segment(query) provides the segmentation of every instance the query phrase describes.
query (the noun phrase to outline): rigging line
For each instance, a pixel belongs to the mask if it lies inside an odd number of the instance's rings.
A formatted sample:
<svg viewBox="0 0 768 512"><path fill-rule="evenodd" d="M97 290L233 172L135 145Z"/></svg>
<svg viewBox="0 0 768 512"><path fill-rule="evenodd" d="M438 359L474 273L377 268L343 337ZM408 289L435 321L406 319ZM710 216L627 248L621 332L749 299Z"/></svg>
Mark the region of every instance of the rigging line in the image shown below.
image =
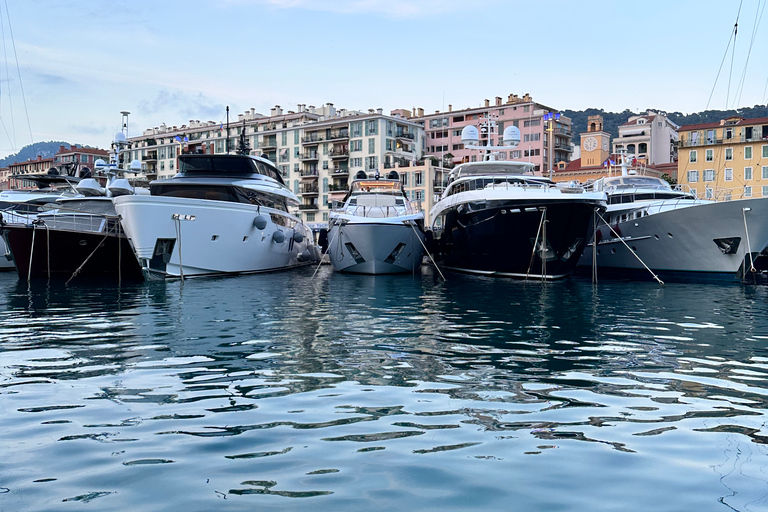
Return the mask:
<svg viewBox="0 0 768 512"><path fill-rule="evenodd" d="M741 104L741 98L746 80L746 76L749 60L762 16L765 8L766 0L763 0L762 10L761 12L760 1L758 0L756 16L749 47L744 67L739 86L737 86L738 94L738 99L736 103L737 106Z"/></svg>
<svg viewBox="0 0 768 512"><path fill-rule="evenodd" d="M13 112L13 103L11 98L10 77L10 73L8 67L7 48L5 42L5 28L2 17L0 14L0 36L2 37L3 55L5 66L5 76L8 81L7 94L9 102L9 106L11 122L11 133L13 137L12 141L9 135L9 143L10 141L15 152L16 147L15 133L15 122ZM6 9L6 19L8 13Z"/></svg>
<svg viewBox="0 0 768 512"><path fill-rule="evenodd" d="M741 8L744 0L741 0L739 10L737 16L736 22L734 26L733 38L732 57L731 61L729 74L725 108L728 109L728 102L730 98L730 89L733 70L733 66L735 54L736 39L738 30L738 22L740 15Z"/></svg>
<svg viewBox="0 0 768 512"><path fill-rule="evenodd" d="M731 43L735 36L734 35L735 27L733 32L732 31L722 60L711 92L705 110L708 110L712 97L724 63L727 56L727 53L730 47Z"/></svg>
<svg viewBox="0 0 768 512"><path fill-rule="evenodd" d="M17 69L21 94L27 120L31 143L34 143L34 139L32 133L30 120L24 92L19 63L11 24L9 11L7 5L7 0L4 0L6 12L6 17L8 21L8 26L10 34L13 51Z"/></svg>

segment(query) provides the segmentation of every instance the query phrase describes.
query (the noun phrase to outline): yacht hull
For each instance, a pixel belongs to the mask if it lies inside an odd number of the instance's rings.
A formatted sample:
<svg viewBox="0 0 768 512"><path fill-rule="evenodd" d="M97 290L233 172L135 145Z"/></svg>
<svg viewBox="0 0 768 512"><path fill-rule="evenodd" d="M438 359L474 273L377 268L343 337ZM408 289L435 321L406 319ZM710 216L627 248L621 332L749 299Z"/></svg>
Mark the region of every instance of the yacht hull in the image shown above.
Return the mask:
<svg viewBox="0 0 768 512"><path fill-rule="evenodd" d="M587 234L595 208L602 208L600 201L559 199L555 201L520 200L501 202L489 202L485 207L474 210L465 203L450 209L445 216L445 224L437 239L438 249L443 266L452 270L477 274L519 278L558 279L566 277L572 273L584 248Z"/></svg>
<svg viewBox="0 0 768 512"><path fill-rule="evenodd" d="M3 237L7 242L20 278L69 278L74 276L107 277L124 280L141 280L143 276L141 269L126 238L113 233L88 232L35 227L31 225L11 224L3 226Z"/></svg>
<svg viewBox="0 0 768 512"><path fill-rule="evenodd" d="M598 231L597 255L593 255L592 242L586 247L579 264L585 267L593 267L593 258L599 273L614 276L632 277L645 276L652 280L651 274L645 269L646 265L662 279L743 279L751 270L752 262L768 244L768 197L720 202L709 202L683 208L673 209L631 219L614 225L615 235L604 224Z"/></svg>
<svg viewBox="0 0 768 512"><path fill-rule="evenodd" d="M15 267L10 250L7 245L4 238L0 236L0 271L9 271L14 269Z"/></svg>
<svg viewBox="0 0 768 512"><path fill-rule="evenodd" d="M361 222L341 222L337 219L332 222L328 235L329 243L328 255L335 271L365 274L386 274L414 272L422 263L424 235L422 230L412 224L413 221L401 222L389 218L385 224L373 221Z"/></svg>
<svg viewBox="0 0 768 512"><path fill-rule="evenodd" d="M123 227L137 257L148 277L190 277L212 275L253 273L282 270L309 264L317 259L311 240L311 231L295 217L283 211L259 207L251 204L162 196L123 196L114 199L116 212L121 216ZM257 218L263 221L263 228L257 227Z"/></svg>

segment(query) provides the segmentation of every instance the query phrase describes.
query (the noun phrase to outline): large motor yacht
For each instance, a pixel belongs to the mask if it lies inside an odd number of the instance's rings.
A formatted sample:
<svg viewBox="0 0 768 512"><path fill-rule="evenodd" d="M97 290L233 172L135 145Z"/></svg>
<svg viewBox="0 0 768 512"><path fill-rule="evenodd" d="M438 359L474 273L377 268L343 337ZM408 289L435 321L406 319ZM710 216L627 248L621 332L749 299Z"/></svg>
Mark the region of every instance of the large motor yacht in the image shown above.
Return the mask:
<svg viewBox="0 0 768 512"><path fill-rule="evenodd" d="M462 132L462 141L467 148L482 150L485 155L481 161L462 163L453 169L449 183L440 199L431 210L432 229L443 268L470 273L520 278L553 279L563 278L572 273L584 248L593 213L605 209L605 194L601 192L589 193L576 184L558 185L548 178L534 175L534 165L528 162L496 160L494 150L508 150L520 141L520 130L511 125L503 131L504 146L478 146L478 129L468 125ZM490 140L496 124L490 117L482 127Z"/></svg>
<svg viewBox="0 0 768 512"><path fill-rule="evenodd" d="M595 268L602 275L629 278L637 277L684 280L743 279L755 270L754 261L764 249L768 248L768 198L753 198L719 201L698 198L690 191L672 187L668 182L658 177L640 174L638 170L631 170L625 154L622 159L620 175L600 178L592 186L593 190L607 193L608 210L595 220L590 236L591 240L578 265Z"/></svg>
<svg viewBox="0 0 768 512"><path fill-rule="evenodd" d="M309 229L299 218L289 212L289 207L298 206L298 199L286 186L277 168L268 159L247 155L247 148L239 154L179 154L179 172L171 179L150 182L150 195L126 195L114 199L116 210L137 257L148 277L188 277L210 275L252 273L288 269L317 261L319 254Z"/></svg>
<svg viewBox="0 0 768 512"><path fill-rule="evenodd" d="M78 194L74 197L60 197L48 202L46 211L39 212L35 218L26 222L6 225L3 233L10 248L20 278L53 277L73 278L77 276L112 276L119 280L137 280L143 278L143 273L123 231L113 203L113 197L137 193L149 193L147 189L136 188L124 177L127 172L139 173L142 165L138 160L132 161L129 169L122 168L126 145L127 118L128 112L123 112L123 130L117 133L113 141L108 164L100 159L95 162L93 177L88 170L74 188Z"/></svg>
<svg viewBox="0 0 768 512"><path fill-rule="evenodd" d="M404 192L397 171L390 171L385 179L381 179L377 170L375 178L368 178L366 171L359 171L340 207L334 209L329 215L329 259L335 270L344 272L370 274L388 274L415 271L421 264L424 248L423 212L415 212Z"/></svg>

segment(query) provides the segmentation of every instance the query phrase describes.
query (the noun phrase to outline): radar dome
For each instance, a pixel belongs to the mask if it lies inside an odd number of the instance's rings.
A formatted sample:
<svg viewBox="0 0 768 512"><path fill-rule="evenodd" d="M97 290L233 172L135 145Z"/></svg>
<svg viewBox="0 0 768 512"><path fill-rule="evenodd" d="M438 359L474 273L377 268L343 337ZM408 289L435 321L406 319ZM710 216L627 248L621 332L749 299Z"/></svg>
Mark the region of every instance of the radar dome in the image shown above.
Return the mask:
<svg viewBox="0 0 768 512"><path fill-rule="evenodd" d="M101 159L97 159L94 163L94 168L98 170L98 169L102 169L107 166L106 162L105 161Z"/></svg>
<svg viewBox="0 0 768 512"><path fill-rule="evenodd" d="M119 132L115 134L114 141L117 142L125 142L126 138L125 134L121 132Z"/></svg>
<svg viewBox="0 0 768 512"><path fill-rule="evenodd" d="M368 178L367 173L363 170L361 170L357 172L355 176L355 179L359 180Z"/></svg>
<svg viewBox="0 0 768 512"><path fill-rule="evenodd" d="M503 144L509 146L517 146L521 140L519 127L514 126L509 126L504 129L503 136Z"/></svg>
<svg viewBox="0 0 768 512"><path fill-rule="evenodd" d="M140 160L136 159L133 159L130 165L130 169L137 172L141 171L142 165Z"/></svg>
<svg viewBox="0 0 768 512"><path fill-rule="evenodd" d="M469 125L463 128L461 135L461 140L464 145L477 144L479 141L479 134L478 129L474 126Z"/></svg>

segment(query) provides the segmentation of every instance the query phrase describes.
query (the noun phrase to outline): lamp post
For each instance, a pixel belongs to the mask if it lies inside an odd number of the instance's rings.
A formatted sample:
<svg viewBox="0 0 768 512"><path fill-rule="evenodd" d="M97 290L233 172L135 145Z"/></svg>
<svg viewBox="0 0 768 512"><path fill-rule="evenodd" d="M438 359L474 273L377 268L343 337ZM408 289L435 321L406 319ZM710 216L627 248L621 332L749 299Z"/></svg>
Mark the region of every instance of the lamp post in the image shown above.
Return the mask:
<svg viewBox="0 0 768 512"><path fill-rule="evenodd" d="M548 143L548 154L549 174L549 178L552 179L554 170L553 169L554 134L555 122L560 120L561 114L558 112L554 113L548 112L543 116L543 120L548 124L545 130L549 132Z"/></svg>

